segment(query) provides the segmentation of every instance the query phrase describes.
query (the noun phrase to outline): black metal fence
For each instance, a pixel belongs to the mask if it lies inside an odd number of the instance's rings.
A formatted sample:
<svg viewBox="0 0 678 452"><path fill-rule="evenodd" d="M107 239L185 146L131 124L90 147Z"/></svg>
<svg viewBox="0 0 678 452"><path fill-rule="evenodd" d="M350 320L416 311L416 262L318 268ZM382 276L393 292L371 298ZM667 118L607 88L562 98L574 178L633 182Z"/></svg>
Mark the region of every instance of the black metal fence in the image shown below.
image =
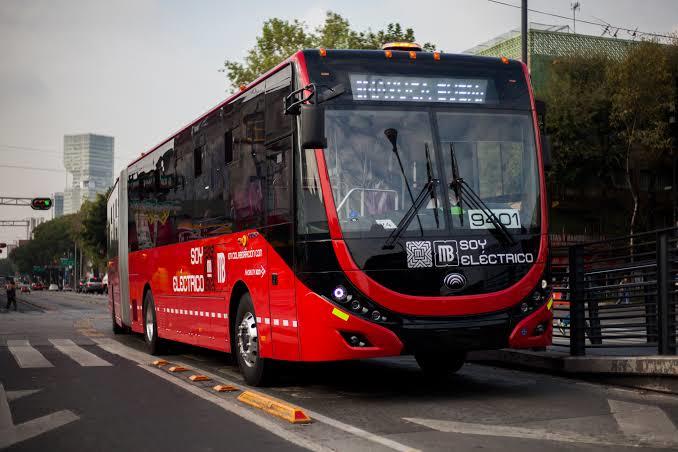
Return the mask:
<svg viewBox="0 0 678 452"><path fill-rule="evenodd" d="M652 354L671 355L676 353L678 289L678 228L670 228L636 235L563 247L553 247L552 252L552 267L554 299L554 346L569 347L570 355L579 356L607 349L604 353L629 355Z"/></svg>

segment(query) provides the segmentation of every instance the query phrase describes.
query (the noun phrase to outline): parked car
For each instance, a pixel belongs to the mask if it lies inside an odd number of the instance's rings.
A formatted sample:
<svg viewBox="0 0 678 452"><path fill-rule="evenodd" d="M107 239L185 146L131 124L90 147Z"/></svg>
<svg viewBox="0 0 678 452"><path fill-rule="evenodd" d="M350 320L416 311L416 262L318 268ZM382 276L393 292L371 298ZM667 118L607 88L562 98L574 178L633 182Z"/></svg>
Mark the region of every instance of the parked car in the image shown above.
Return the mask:
<svg viewBox="0 0 678 452"><path fill-rule="evenodd" d="M103 292L107 294L108 294L108 274L105 274L102 279Z"/></svg>
<svg viewBox="0 0 678 452"><path fill-rule="evenodd" d="M26 283L19 283L18 286L21 293L30 293L31 290L29 285Z"/></svg>
<svg viewBox="0 0 678 452"><path fill-rule="evenodd" d="M86 293L96 293L103 294L103 287L101 279L96 277L91 277L86 280L83 290Z"/></svg>
<svg viewBox="0 0 678 452"><path fill-rule="evenodd" d="M44 290L44 285L40 282L35 282L31 284L31 289L35 291L39 291Z"/></svg>
<svg viewBox="0 0 678 452"><path fill-rule="evenodd" d="M68 284L66 284L64 285L62 290L65 291L71 291L73 290L71 286Z"/></svg>
<svg viewBox="0 0 678 452"><path fill-rule="evenodd" d="M59 291L59 286L56 284L53 283L49 285L48 290L49 291Z"/></svg>

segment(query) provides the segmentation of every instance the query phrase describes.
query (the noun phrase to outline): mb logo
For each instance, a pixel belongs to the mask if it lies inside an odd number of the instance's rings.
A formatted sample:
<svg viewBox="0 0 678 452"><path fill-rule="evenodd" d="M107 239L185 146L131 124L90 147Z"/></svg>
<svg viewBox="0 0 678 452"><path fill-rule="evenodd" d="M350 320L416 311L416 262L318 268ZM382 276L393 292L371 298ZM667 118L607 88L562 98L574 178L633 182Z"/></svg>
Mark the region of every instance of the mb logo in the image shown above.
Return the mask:
<svg viewBox="0 0 678 452"><path fill-rule="evenodd" d="M444 241L435 241L433 242L435 266L439 267L454 266L458 266L459 264L458 246L456 240L448 240Z"/></svg>

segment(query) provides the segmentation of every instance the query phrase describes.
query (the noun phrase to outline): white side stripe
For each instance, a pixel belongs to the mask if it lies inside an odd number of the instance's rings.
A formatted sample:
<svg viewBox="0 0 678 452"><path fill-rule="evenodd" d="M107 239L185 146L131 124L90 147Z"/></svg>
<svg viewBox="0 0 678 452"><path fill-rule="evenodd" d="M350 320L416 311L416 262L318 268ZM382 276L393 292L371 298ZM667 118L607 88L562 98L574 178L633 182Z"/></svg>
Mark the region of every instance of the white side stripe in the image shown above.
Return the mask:
<svg viewBox="0 0 678 452"><path fill-rule="evenodd" d="M68 356L79 364L84 367L96 367L111 366L112 364L92 353L78 346L71 339L49 339L50 342L61 352Z"/></svg>
<svg viewBox="0 0 678 452"><path fill-rule="evenodd" d="M9 351L14 357L20 368L40 368L53 367L53 365L37 350L30 345L28 340L8 340L7 343Z"/></svg>

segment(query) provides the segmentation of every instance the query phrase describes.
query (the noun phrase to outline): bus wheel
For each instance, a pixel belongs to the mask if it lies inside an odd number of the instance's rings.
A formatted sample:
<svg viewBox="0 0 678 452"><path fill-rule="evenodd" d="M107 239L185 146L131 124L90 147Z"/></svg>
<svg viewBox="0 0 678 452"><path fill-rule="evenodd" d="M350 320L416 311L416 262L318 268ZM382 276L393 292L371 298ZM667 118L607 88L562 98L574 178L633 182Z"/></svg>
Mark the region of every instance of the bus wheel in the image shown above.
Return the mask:
<svg viewBox="0 0 678 452"><path fill-rule="evenodd" d="M420 352L415 354L415 358L423 372L431 376L442 376L454 373L461 369L466 360L466 352L454 352L450 354L442 353Z"/></svg>
<svg viewBox="0 0 678 452"><path fill-rule="evenodd" d="M247 383L254 386L262 386L266 384L269 378L271 364L270 360L262 358L259 354L259 335L257 327L255 312L253 306L250 295L246 293L241 296L238 307L234 329L234 352L240 369Z"/></svg>
<svg viewBox="0 0 678 452"><path fill-rule="evenodd" d="M149 289L144 298L144 338L148 352L153 355L157 355L162 353L162 345L161 340L158 336L157 324L153 297L151 292Z"/></svg>

